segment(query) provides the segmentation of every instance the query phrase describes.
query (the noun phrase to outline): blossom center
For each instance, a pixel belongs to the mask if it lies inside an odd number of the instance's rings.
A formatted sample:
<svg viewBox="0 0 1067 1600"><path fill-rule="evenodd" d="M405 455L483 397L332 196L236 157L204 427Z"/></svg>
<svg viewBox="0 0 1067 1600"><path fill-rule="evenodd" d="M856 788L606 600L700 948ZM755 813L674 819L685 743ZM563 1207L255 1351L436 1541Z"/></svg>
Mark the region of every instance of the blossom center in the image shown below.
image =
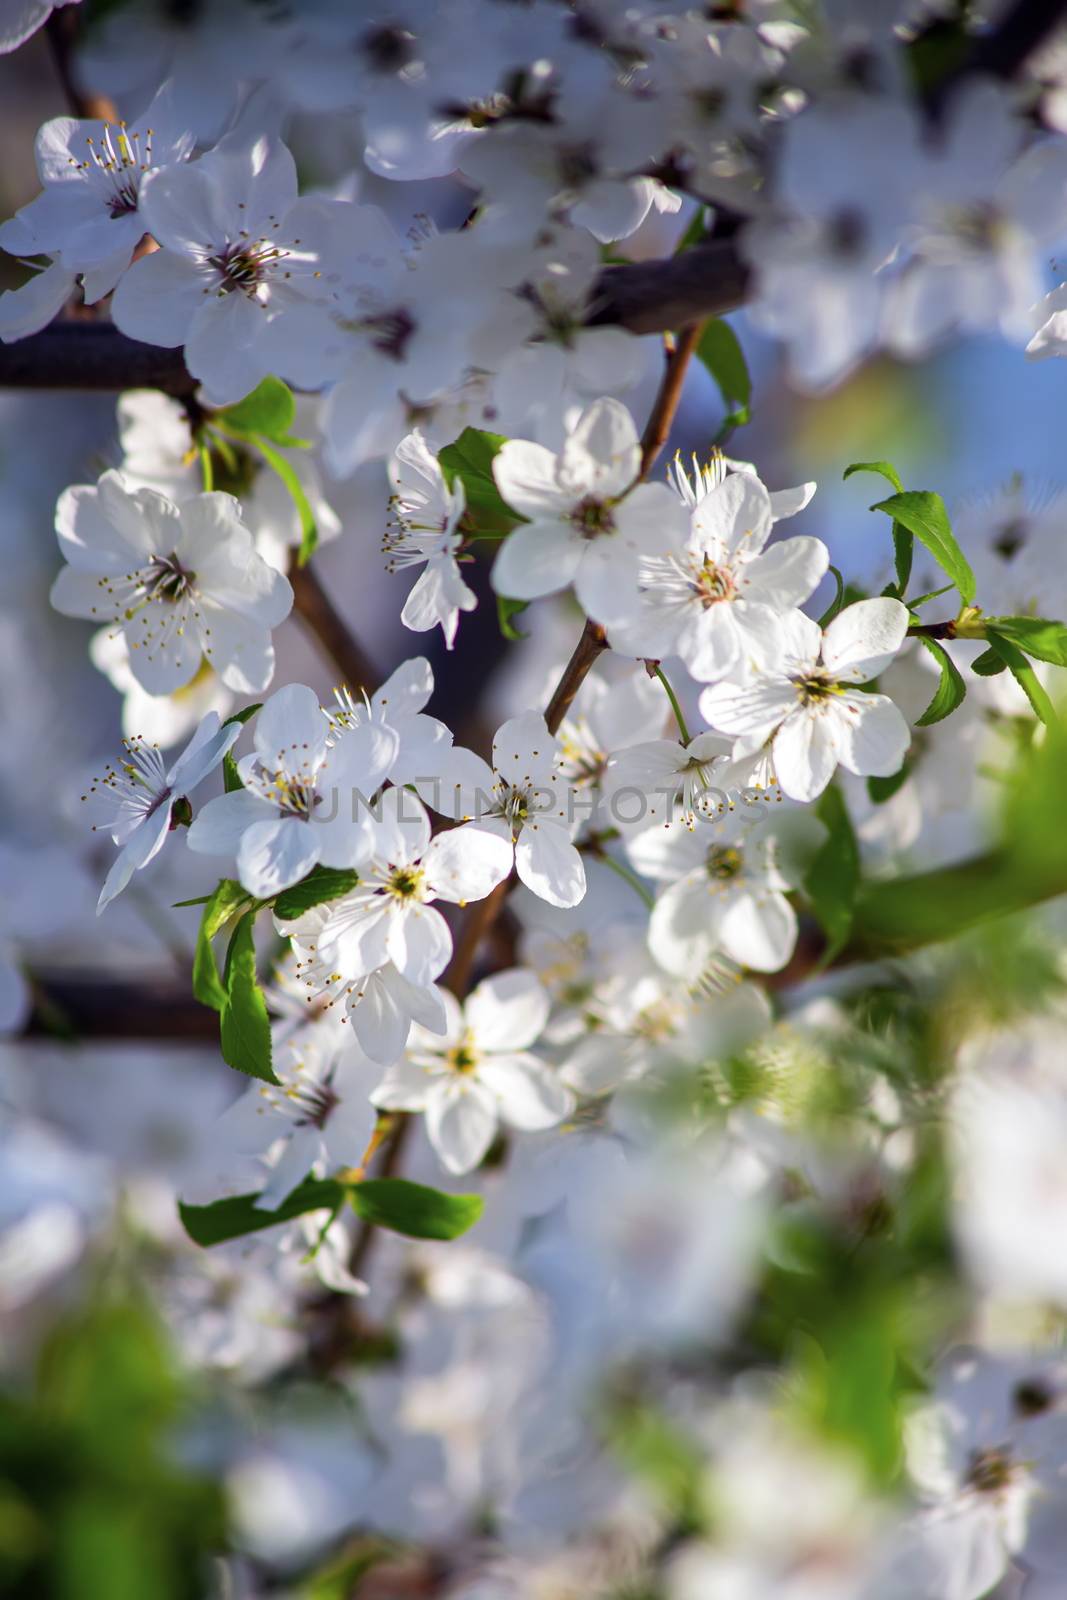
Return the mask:
<svg viewBox="0 0 1067 1600"><path fill-rule="evenodd" d="M613 509L611 505L592 496L586 496L574 508L571 513L571 521L585 539L589 540L615 531L616 525Z"/></svg>
<svg viewBox="0 0 1067 1600"><path fill-rule="evenodd" d="M815 669L793 677L792 681L796 688L801 704L805 706L823 702L841 693L840 685L824 671Z"/></svg>
<svg viewBox="0 0 1067 1600"><path fill-rule="evenodd" d="M968 1484L982 1493L994 1493L1007 1487L1016 1475L1016 1468L1009 1451L1003 1447L990 1447L972 1452L967 1479Z"/></svg>
<svg viewBox="0 0 1067 1600"><path fill-rule="evenodd" d="M467 1035L460 1044L449 1049L445 1055L445 1061L450 1070L460 1074L471 1074L475 1069L478 1062L478 1056L469 1037Z"/></svg>
<svg viewBox="0 0 1067 1600"><path fill-rule="evenodd" d="M291 775L282 769L278 769L272 774L266 774L265 797L285 815L303 821L308 821L320 798L317 794L313 782L305 777Z"/></svg>
<svg viewBox="0 0 1067 1600"><path fill-rule="evenodd" d="M246 241L228 246L218 253L207 258L207 264L219 274L219 280L216 293L222 297L237 290L250 298L254 298L258 286L267 278L278 262L284 258L287 253L264 239L251 242Z"/></svg>
<svg viewBox="0 0 1067 1600"><path fill-rule="evenodd" d="M169 555L154 557L141 574L145 598L150 601L161 601L176 603L192 592L196 576L195 572L184 568L176 554L172 551Z"/></svg>
<svg viewBox="0 0 1067 1600"><path fill-rule="evenodd" d="M387 892L400 902L408 902L416 899L421 900L425 874L420 869L412 867L396 867L391 870L386 883Z"/></svg>
<svg viewBox="0 0 1067 1600"><path fill-rule="evenodd" d="M714 846L709 851L706 858L706 870L709 878L717 882L725 882L733 880L741 873L743 865L743 856L741 851L733 846Z"/></svg>
<svg viewBox="0 0 1067 1600"><path fill-rule="evenodd" d="M369 315L359 319L353 326L369 334L372 346L391 359L398 362L403 361L408 344L416 329L415 320L406 308L398 307L393 309Z"/></svg>
<svg viewBox="0 0 1067 1600"><path fill-rule="evenodd" d="M695 578L695 587L705 610L722 601L732 600L736 596L737 588L733 575L727 568L718 565L711 558L706 556L697 571Z"/></svg>
<svg viewBox="0 0 1067 1600"><path fill-rule="evenodd" d="M285 1092L297 1113L294 1120L296 1126L313 1126L321 1131L340 1102L340 1098L328 1082L314 1084L298 1084L287 1088Z"/></svg>

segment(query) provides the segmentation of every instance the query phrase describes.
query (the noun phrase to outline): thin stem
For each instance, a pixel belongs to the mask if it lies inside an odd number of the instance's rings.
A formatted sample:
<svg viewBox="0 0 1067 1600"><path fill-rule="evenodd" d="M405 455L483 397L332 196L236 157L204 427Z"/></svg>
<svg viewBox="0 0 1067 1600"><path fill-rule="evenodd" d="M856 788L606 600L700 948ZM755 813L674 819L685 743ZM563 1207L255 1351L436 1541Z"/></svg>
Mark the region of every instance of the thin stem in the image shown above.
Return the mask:
<svg viewBox="0 0 1067 1600"><path fill-rule="evenodd" d="M580 638L549 701L545 714L546 723L550 732L555 736L589 671L607 645L604 630L597 624L587 620Z"/></svg>
<svg viewBox="0 0 1067 1600"><path fill-rule="evenodd" d="M612 870L638 894L648 910L652 909L655 903L654 896L641 881L637 874L626 864L598 847L588 852L596 859Z"/></svg>
<svg viewBox="0 0 1067 1600"><path fill-rule="evenodd" d="M210 494L213 490L214 482L213 467L209 448L202 444L199 448L199 454L203 483L203 491Z"/></svg>
<svg viewBox="0 0 1067 1600"><path fill-rule="evenodd" d="M703 325L699 322L693 322L684 327L673 346L669 346L664 376L641 441L642 461L638 482L646 480L654 463L667 441L680 402L688 365L698 345Z"/></svg>
<svg viewBox="0 0 1067 1600"><path fill-rule="evenodd" d="M677 697L661 666L657 663L654 670L654 675L659 679L665 690L669 700L682 742L687 746L691 741L691 735Z"/></svg>

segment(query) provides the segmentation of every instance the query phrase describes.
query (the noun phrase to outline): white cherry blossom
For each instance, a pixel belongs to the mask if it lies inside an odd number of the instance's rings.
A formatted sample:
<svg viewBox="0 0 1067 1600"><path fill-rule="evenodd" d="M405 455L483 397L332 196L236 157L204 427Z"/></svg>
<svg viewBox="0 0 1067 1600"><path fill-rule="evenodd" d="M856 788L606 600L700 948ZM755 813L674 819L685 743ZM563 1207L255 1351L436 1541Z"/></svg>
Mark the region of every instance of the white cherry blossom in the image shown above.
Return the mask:
<svg viewBox="0 0 1067 1600"><path fill-rule="evenodd" d="M446 992L447 1030L440 1039L419 1030L412 1039L407 1055L390 1069L370 1098L382 1110L424 1111L428 1138L448 1171L459 1174L473 1170L485 1156L501 1121L513 1128L530 1131L554 1126L570 1113L574 1100L549 1066L529 1051L544 1027L550 1009L547 995L535 977L522 969L510 969L480 983L462 1007Z"/></svg>
<svg viewBox="0 0 1067 1600"><path fill-rule="evenodd" d="M350 1038L339 1041L304 1034L285 1046L273 1063L279 1085L255 1084L221 1117L215 1133L216 1149L246 1155L275 1154L264 1188L255 1201L258 1208L273 1212L315 1168L325 1175L339 1168L358 1166L374 1129L375 1115L367 1094L375 1075Z"/></svg>
<svg viewBox="0 0 1067 1600"><path fill-rule="evenodd" d="M446 484L442 470L417 429L398 443L390 464L392 525L383 540L383 552L388 556L387 571L394 572L418 565L424 566L401 611L401 621L413 631L426 632L439 625L449 650L454 647L460 612L475 608L476 596L463 581L456 558L463 541L457 527L465 511L465 493L462 481L457 479L451 488Z"/></svg>
<svg viewBox="0 0 1067 1600"><path fill-rule="evenodd" d="M218 766L241 732L240 723L221 727L217 711L205 715L188 746L169 767L157 747L133 736L125 742L126 753L116 766L108 766L82 798L96 818L92 829L109 832L120 851L99 894L98 914L127 886L134 871L144 867L159 854L174 823L174 803L183 799Z"/></svg>
<svg viewBox="0 0 1067 1600"><path fill-rule="evenodd" d="M119 472L107 471L95 486L73 486L62 493L56 509L56 529L61 551L67 562L51 589L52 606L65 615L115 623L126 637L133 675L149 693L168 694L192 682L205 658L229 688L250 694L265 688L273 675L274 655L270 632L289 614L293 598L289 581L259 558L235 498L218 492L197 495L178 505L151 489L131 489Z"/></svg>
<svg viewBox="0 0 1067 1600"><path fill-rule="evenodd" d="M429 816L418 798L403 788L391 788L382 798L372 852L360 861L360 883L345 896L327 904L314 943L317 963L335 967L337 984L360 986L364 977L390 962L407 982L424 987L440 976L451 954L452 938L444 918L432 903L438 899L456 904L483 898L509 873L513 853L502 838L482 828L448 830L432 838ZM345 738L358 738L359 729Z"/></svg>
<svg viewBox="0 0 1067 1600"><path fill-rule="evenodd" d="M586 882L583 862L571 839L572 830L591 807L580 803L578 794L560 775L560 743L549 733L543 714L530 711L503 724L494 736L492 767L469 750L453 749L432 803L465 823L454 835L461 841L467 833L491 833L505 842L520 880L539 897L558 907L573 907L584 897Z"/></svg>
<svg viewBox="0 0 1067 1600"><path fill-rule="evenodd" d="M774 769L783 793L798 801L812 800L824 790L839 763L859 775L890 775L899 770L911 739L907 724L899 709L885 695L859 692L856 687L877 677L892 661L904 641L908 626L908 610L896 599L881 598L853 603L838 614L825 631L797 610L780 619L775 655L758 668L750 683L721 682L703 691L700 710L714 728L735 737L735 755L753 755L771 740Z"/></svg>
<svg viewBox="0 0 1067 1600"><path fill-rule="evenodd" d="M347 731L331 745L329 724L312 689L294 683L277 691L256 715L253 752L238 763L242 788L210 800L196 817L187 837L191 849L206 854L236 856L238 878L250 894L267 899L301 879L318 863L345 869L359 866L373 854L376 826L370 803L392 769L399 747L399 736L385 723L367 723Z"/></svg>
<svg viewBox="0 0 1067 1600"><path fill-rule="evenodd" d="M752 472L733 472L694 501L688 538L682 550L651 553L642 558L639 581L641 604L634 617L609 632L613 646L630 654L656 658L679 655L697 681L710 682L773 653L780 615L806 602L826 572L830 553L820 540L804 536L781 540L768 547L774 516L771 496Z"/></svg>
<svg viewBox="0 0 1067 1600"><path fill-rule="evenodd" d="M493 459L494 478L504 500L528 521L509 534L494 563L492 581L497 593L525 601L556 592L572 583L586 615L605 626L625 619L637 607L641 559L657 551L680 549L688 523L682 506L664 485L636 484L641 468L641 447L631 415L620 402L605 398L587 408L571 429L559 455L529 441L509 440Z"/></svg>
<svg viewBox="0 0 1067 1600"><path fill-rule="evenodd" d="M54 258L64 272L82 276L86 302L92 304L114 289L148 228L141 211L141 192L146 175L188 160L195 140L177 113L169 85L164 85L144 112L130 124L60 117L43 124L36 141L36 161L43 192L0 228L0 248L16 253L46 254ZM21 338L44 323L31 307L45 307L43 283L36 277L20 290L8 292L0 302L0 338Z"/></svg>

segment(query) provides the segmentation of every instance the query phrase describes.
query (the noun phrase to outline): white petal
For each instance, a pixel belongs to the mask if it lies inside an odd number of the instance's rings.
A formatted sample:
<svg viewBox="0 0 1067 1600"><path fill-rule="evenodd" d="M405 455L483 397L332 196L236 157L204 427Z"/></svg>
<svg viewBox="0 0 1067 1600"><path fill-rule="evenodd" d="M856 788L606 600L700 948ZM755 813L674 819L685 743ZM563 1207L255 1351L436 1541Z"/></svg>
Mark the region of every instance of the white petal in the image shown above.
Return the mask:
<svg viewBox="0 0 1067 1600"><path fill-rule="evenodd" d="M502 1054L489 1057L479 1065L478 1078L497 1098L501 1118L513 1127L532 1131L556 1125L574 1109L574 1098L551 1068L530 1054Z"/></svg>
<svg viewBox="0 0 1067 1600"><path fill-rule="evenodd" d="M541 520L517 527L501 545L492 569L491 580L495 593L519 600L535 599L563 589L572 581L582 562L585 544L579 531L571 524Z"/></svg>
<svg viewBox="0 0 1067 1600"><path fill-rule="evenodd" d="M596 401L583 412L572 432L568 435L559 459L558 474L560 485L576 502L588 496L603 501L620 497L634 483L640 471L641 461L640 443L631 414L621 402L610 397Z"/></svg>
<svg viewBox="0 0 1067 1600"><path fill-rule="evenodd" d="M237 851L237 874L242 885L257 898L269 898L297 882L309 872L319 859L319 832L298 818L284 817L256 823L244 833Z"/></svg>
<svg viewBox="0 0 1067 1600"><path fill-rule="evenodd" d="M528 821L523 827L515 846L515 864L519 877L533 893L550 904L564 908L570 908L580 903L587 891L584 865L564 826L549 821Z"/></svg>
<svg viewBox="0 0 1067 1600"><path fill-rule="evenodd" d="M876 677L890 662L903 644L909 621L908 609L899 601L888 597L858 601L842 610L826 629L823 645L823 660L828 670L836 676L860 682Z"/></svg>
<svg viewBox="0 0 1067 1600"><path fill-rule="evenodd" d="M513 968L483 980L466 1001L465 1018L473 1031L478 1049L490 1051L524 1050L538 1038L547 1020L550 1004L548 995L535 974L525 968Z"/></svg>
<svg viewBox="0 0 1067 1600"><path fill-rule="evenodd" d="M502 497L518 514L532 520L548 517L552 518L568 511L573 500L556 482L556 457L543 446L523 440L508 440L493 459L493 476Z"/></svg>
<svg viewBox="0 0 1067 1600"><path fill-rule="evenodd" d="M842 730L840 761L851 771L860 775L889 776L899 771L909 746L911 737L907 722L896 705L887 696L871 694L841 696Z"/></svg>
<svg viewBox="0 0 1067 1600"><path fill-rule="evenodd" d="M439 834L431 843L424 858L427 879L435 895L450 902L462 904L484 898L511 873L514 857L511 839L471 824Z"/></svg>
<svg viewBox="0 0 1067 1600"><path fill-rule="evenodd" d="M776 734L773 747L775 773L782 791L794 800L809 801L821 794L830 780L840 757L842 729L832 707L814 709L799 709L790 716Z"/></svg>
<svg viewBox="0 0 1067 1600"><path fill-rule="evenodd" d="M278 812L270 804L244 789L214 797L198 810L187 833L187 845L194 851L208 855L231 856L238 850L244 833L255 824L275 818Z"/></svg>
<svg viewBox="0 0 1067 1600"><path fill-rule="evenodd" d="M741 893L731 898L720 923L720 942L725 953L741 965L762 972L776 972L785 966L793 952L797 935L796 915L784 896L775 892L760 893Z"/></svg>
<svg viewBox="0 0 1067 1600"><path fill-rule="evenodd" d="M496 1101L488 1089L466 1078L435 1084L427 1098L426 1109L427 1136L446 1168L457 1175L471 1171L479 1164L488 1150L497 1129Z"/></svg>

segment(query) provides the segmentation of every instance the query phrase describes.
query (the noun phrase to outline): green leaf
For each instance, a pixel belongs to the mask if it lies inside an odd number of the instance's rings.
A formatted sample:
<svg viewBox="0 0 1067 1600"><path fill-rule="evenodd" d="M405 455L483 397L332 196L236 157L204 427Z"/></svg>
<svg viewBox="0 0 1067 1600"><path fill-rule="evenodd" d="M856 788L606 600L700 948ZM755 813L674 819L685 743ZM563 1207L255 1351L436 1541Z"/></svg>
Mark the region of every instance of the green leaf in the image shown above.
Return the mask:
<svg viewBox="0 0 1067 1600"><path fill-rule="evenodd" d="M840 790L831 784L815 803L815 814L827 829L827 836L812 860L805 876L803 886L815 915L826 935L828 943L824 959L831 959L845 944L851 931L855 902L860 880L859 850L849 814Z"/></svg>
<svg viewBox="0 0 1067 1600"><path fill-rule="evenodd" d="M308 1177L275 1210L269 1211L255 1208L258 1193L227 1197L206 1205L187 1205L179 1202L179 1214L186 1233L198 1245L208 1247L272 1227L312 1211L328 1209L336 1211L344 1205L347 1195L346 1187L335 1180L318 1180Z"/></svg>
<svg viewBox="0 0 1067 1600"><path fill-rule="evenodd" d="M1029 656L1062 667L1067 667L1067 626L1057 621L1033 617L1006 616L987 619L1000 637L1009 640Z"/></svg>
<svg viewBox="0 0 1067 1600"><path fill-rule="evenodd" d="M198 931L194 956L192 982L194 997L202 1004L220 1012L224 1009L226 1002L226 991L219 976L212 945L212 941L228 920L235 915L238 909L251 903L251 897L239 883L233 880L224 879L207 899Z"/></svg>
<svg viewBox="0 0 1067 1600"><path fill-rule="evenodd" d="M930 601L947 593L955 586L951 583L911 599L907 603L909 611L915 612Z"/></svg>
<svg viewBox="0 0 1067 1600"><path fill-rule="evenodd" d="M248 437L259 434L278 443L288 443L291 428L295 419L295 400L287 385L276 377L268 376L244 399L217 412L216 419L232 432Z"/></svg>
<svg viewBox="0 0 1067 1600"><path fill-rule="evenodd" d="M916 727L929 726L947 717L961 704L966 694L965 681L948 653L940 643L924 635L919 635L921 644L932 654L940 668L940 679L936 692L924 712L916 721Z"/></svg>
<svg viewBox="0 0 1067 1600"><path fill-rule="evenodd" d="M465 491L466 509L461 525L463 531L479 537L502 538L522 520L506 503L499 492L493 473L493 460L507 440L502 436L468 427L458 438L439 452L438 460L447 484L451 489L459 479Z"/></svg>
<svg viewBox="0 0 1067 1600"><path fill-rule="evenodd" d="M1006 663L1002 656L993 648L988 648L971 662L971 670L979 676L991 676L998 675L1006 670Z"/></svg>
<svg viewBox="0 0 1067 1600"><path fill-rule="evenodd" d="M223 760L224 791L228 793L234 792L244 787L231 751L226 751ZM226 719L222 726L226 726L236 723L245 724L261 709L262 703L256 703L235 713Z"/></svg>
<svg viewBox="0 0 1067 1600"><path fill-rule="evenodd" d="M696 354L718 386L727 409L739 408L747 414L751 402L752 386L747 364L738 339L729 324L720 318L711 318L704 326L696 350Z"/></svg>
<svg viewBox="0 0 1067 1600"><path fill-rule="evenodd" d="M674 254L677 255L692 247L706 241L708 228L707 213L706 205L700 204L696 208L683 234L675 248Z"/></svg>
<svg viewBox="0 0 1067 1600"><path fill-rule="evenodd" d="M894 550L894 563L897 582L888 592L899 598L903 598L911 573L913 554L913 535L903 524L894 521L892 531ZM903 492L903 485L895 468L889 461L874 461L850 464L844 471L843 478L847 479L857 472L870 472L883 476L898 493Z"/></svg>
<svg viewBox="0 0 1067 1600"><path fill-rule="evenodd" d="M1047 726L1055 724L1058 720L1052 703L1025 655L1011 640L1003 637L990 626L986 635L989 648L1000 657L1025 693L1037 717Z"/></svg>
<svg viewBox="0 0 1067 1600"><path fill-rule="evenodd" d="M847 466L843 473L844 480L859 472L867 472L879 474L885 478L897 493L903 492L903 485L894 466L888 461L856 462Z"/></svg>
<svg viewBox="0 0 1067 1600"><path fill-rule="evenodd" d="M255 948L253 935L256 907L241 917L233 933L227 953L224 978L225 1000L220 1017L220 1045L224 1060L238 1071L270 1083L279 1082L273 1071L270 1025L264 995L257 982Z"/></svg>
<svg viewBox="0 0 1067 1600"><path fill-rule="evenodd" d="M833 576L836 584L836 592L833 600L819 619L818 624L819 628L826 628L841 609L844 599L845 587L842 573L835 566L830 565L828 569Z"/></svg>
<svg viewBox="0 0 1067 1600"><path fill-rule="evenodd" d="M498 623L503 637L513 642L524 639L528 636L513 625L513 618L525 611L530 602L517 600L508 597L496 595Z"/></svg>
<svg viewBox="0 0 1067 1600"><path fill-rule="evenodd" d="M352 1205L364 1221L410 1237L449 1240L463 1234L479 1220L484 1208L484 1200L478 1195L451 1195L400 1178L384 1178L364 1181L354 1186L350 1193Z"/></svg>
<svg viewBox="0 0 1067 1600"><path fill-rule="evenodd" d="M274 915L282 922L294 921L314 906L340 898L354 888L359 881L359 873L350 869L334 869L316 865L305 879L278 895L274 902Z"/></svg>
<svg viewBox="0 0 1067 1600"><path fill-rule="evenodd" d="M317 547L318 537L314 515L303 487L290 462L276 450L261 436L257 434L251 436L253 442L263 455L268 464L278 474L293 500L300 521L302 537L297 554L297 563L301 566L305 565Z"/></svg>
<svg viewBox="0 0 1067 1600"><path fill-rule="evenodd" d="M870 508L884 511L923 543L956 586L964 603L970 605L974 601L976 586L974 575L952 532L947 513L940 495L927 491L909 491L896 494Z"/></svg>
<svg viewBox="0 0 1067 1600"><path fill-rule="evenodd" d="M867 779L866 785L869 798L875 804L883 804L901 789L910 775L912 768L911 761L906 759L899 771L887 777L872 776Z"/></svg>

